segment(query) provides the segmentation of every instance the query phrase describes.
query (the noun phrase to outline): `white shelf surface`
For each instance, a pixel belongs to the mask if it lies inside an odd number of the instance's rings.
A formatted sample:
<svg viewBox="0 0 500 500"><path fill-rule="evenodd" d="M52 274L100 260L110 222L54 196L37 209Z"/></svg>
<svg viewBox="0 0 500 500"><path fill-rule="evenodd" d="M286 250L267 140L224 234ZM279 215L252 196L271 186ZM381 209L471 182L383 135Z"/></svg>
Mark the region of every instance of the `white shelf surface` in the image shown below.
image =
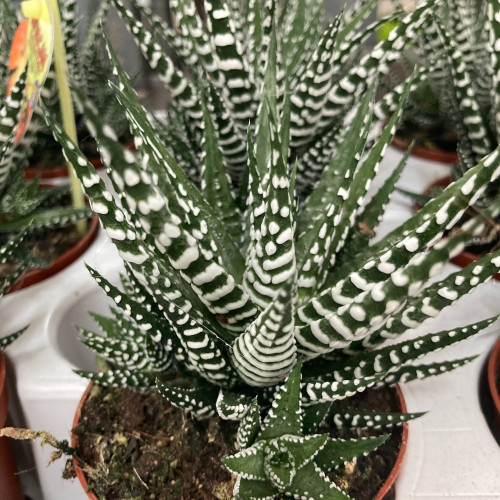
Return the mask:
<svg viewBox="0 0 500 500"><path fill-rule="evenodd" d="M0 303L0 313L3 321L2 335L30 323L30 329L9 348L9 390L11 395L17 392L17 400L12 403L11 423L52 432L58 439L68 439L76 406L87 383L72 372L73 368L89 368L93 367L92 354L80 345L74 325L92 327L92 321L86 311L106 312L107 299L90 277L83 263L87 262L113 281L117 276L122 262L102 230L97 239L81 259L59 274L42 283L4 297ZM500 499L500 448L491 435L479 407L478 390L479 373L487 353L500 332L500 323L496 322L484 333L468 341L435 354L433 359L449 359L481 354L477 360L451 373L409 384L403 388L409 411L430 411L427 415L410 423L409 444L401 473L396 484L398 500L436 500L444 498L479 500ZM77 481L61 480L64 459L47 467L51 450L31 446L35 461L25 460L21 463L23 483L33 500L83 500L87 498ZM460 326L500 313L500 283L490 282L462 300L454 307L446 310L436 319L429 320L418 329L404 335L411 336ZM448 174L448 167L416 158L411 158L398 186L420 192L433 180ZM410 202L398 193L388 207L380 229L382 234L396 227L412 214ZM389 147L381 167L381 182L402 158L401 153ZM444 272L455 271L456 267L449 263ZM34 465L41 488L34 481Z"/></svg>

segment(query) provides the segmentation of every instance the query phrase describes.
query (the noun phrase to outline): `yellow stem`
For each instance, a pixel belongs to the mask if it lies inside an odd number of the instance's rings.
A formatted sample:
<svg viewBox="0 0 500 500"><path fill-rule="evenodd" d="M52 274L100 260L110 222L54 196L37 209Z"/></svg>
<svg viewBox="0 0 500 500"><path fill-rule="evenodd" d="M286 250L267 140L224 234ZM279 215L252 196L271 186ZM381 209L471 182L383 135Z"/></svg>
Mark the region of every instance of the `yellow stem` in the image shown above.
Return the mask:
<svg viewBox="0 0 500 500"><path fill-rule="evenodd" d="M59 7L57 0L48 0L51 7L54 27L54 46L53 53L59 96L60 106L64 130L72 141L76 144L78 143L73 104L68 83L68 71L66 59L65 48L62 35ZM70 178L73 206L78 209L85 207L85 201L81 185L76 175L72 165L69 161L67 165ZM87 227L86 220L82 220L77 223L78 230L80 234L85 234Z"/></svg>

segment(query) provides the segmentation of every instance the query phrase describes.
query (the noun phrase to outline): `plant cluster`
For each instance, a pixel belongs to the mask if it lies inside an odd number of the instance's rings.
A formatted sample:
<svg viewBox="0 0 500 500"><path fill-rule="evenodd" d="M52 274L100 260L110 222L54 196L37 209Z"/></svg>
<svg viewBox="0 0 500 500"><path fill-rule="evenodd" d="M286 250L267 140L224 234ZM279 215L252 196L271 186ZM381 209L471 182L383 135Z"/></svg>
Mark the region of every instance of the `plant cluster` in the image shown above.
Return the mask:
<svg viewBox="0 0 500 500"><path fill-rule="evenodd" d="M436 14L418 39L417 49L421 60L425 66L424 84L435 93L443 117L450 125L458 140L459 163L454 173L455 178L464 174L486 155L495 150L499 143L500 104L499 97L500 65L498 53L498 39L500 35L500 3L496 0L486 2L471 0L449 0L436 10ZM499 182L494 182L474 204L474 211L479 211L490 219L488 229L471 241L476 244L488 244L497 242L500 233L498 222L500 211ZM428 102L428 92L425 97Z"/></svg>
<svg viewBox="0 0 500 500"><path fill-rule="evenodd" d="M94 135L115 191L110 193L78 147L72 143L45 106L45 117L80 178L93 208L126 264L121 289L91 268L90 272L114 303L111 317L93 315L105 335L82 329L83 342L109 363L109 369L99 373L77 372L105 386L159 391L175 405L197 416L241 420L238 442L242 451L223 462L239 476L237 498L272 498L279 492L303 498L345 498L323 474L351 456L325 435L314 435L323 420L347 427L391 427L417 415L365 412L339 406L338 402L370 387L421 379L464 365L474 358L422 364L415 360L467 338L491 324L496 318L402 342L399 337L488 280L500 268L500 251L429 285L428 281L484 226L483 216L472 218L463 229L450 231L456 222L500 174L500 153L495 149L406 222L375 243L371 240L407 158L373 196L368 190L401 115L407 95L425 71L421 70L377 105L372 102L379 73L383 73L417 32L428 26L441 2L423 4L357 63L351 55L379 24L359 28L375 2L361 1L338 16L325 30L320 24L322 1L292 2L277 10L273 1L244 3L209 0L200 15L188 0L172 2L177 22L174 29L140 6L152 29L148 30L119 0L112 0L150 64L173 95L164 122L150 116L140 103L108 42L108 50L117 81L109 85L127 117L139 152L126 151L85 94L75 89L76 102ZM344 446L361 454L375 447L380 439L367 442L358 439ZM391 113L388 123L376 138L374 114ZM160 44L168 43L183 63L175 64ZM261 424L260 413L269 410Z"/></svg>

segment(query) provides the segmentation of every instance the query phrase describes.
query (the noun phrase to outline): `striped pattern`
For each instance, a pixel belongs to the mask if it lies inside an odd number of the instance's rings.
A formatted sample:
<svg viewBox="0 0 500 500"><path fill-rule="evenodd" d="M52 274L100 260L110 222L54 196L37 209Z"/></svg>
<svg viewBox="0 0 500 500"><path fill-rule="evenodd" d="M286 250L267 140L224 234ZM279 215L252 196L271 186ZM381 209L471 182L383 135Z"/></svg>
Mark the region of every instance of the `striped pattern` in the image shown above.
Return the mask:
<svg viewBox="0 0 500 500"><path fill-rule="evenodd" d="M252 206L253 213L252 232L253 243L248 252L247 268L244 278L244 285L253 301L261 307L265 307L277 297L281 288L294 274L296 270L294 236L294 224L287 167L283 162L281 147L275 125L271 122L271 133L272 148L269 168L270 174L266 192L263 198L256 197ZM263 206L261 200L265 202Z"/></svg>
<svg viewBox="0 0 500 500"><path fill-rule="evenodd" d="M309 142L316 129L316 125L321 116L321 111L327 99L327 94L331 87L331 80L337 68L333 63L335 55L335 41L342 18L338 16L325 31L310 59L301 79L291 97L292 106L291 111L291 147L297 147Z"/></svg>
<svg viewBox="0 0 500 500"><path fill-rule="evenodd" d="M443 26L437 20L435 21L440 36L444 42L445 50L453 79L455 95L461 115L458 125L465 129L468 144L461 144L462 148L470 148L472 156L470 160L470 165L475 165L480 159L491 151L492 147L487 134L487 129L480 112L479 105L476 98L475 91L465 65L462 54L452 38L448 34Z"/></svg>
<svg viewBox="0 0 500 500"><path fill-rule="evenodd" d="M341 280L333 287L324 291L320 296L298 310L299 319L308 325L299 329L297 336L300 346L300 351L312 356L338 348L344 348L351 342L369 334L368 323L373 331L386 316L399 308L401 304L399 300L390 307L386 307L393 299L386 295L388 289L396 290L398 286L409 287L414 283L398 263L408 262L423 249L428 248L440 238L445 227L450 227L460 218L467 206L474 202L489 183L500 175L500 159L498 149L458 181L446 189L441 196L431 201L416 215L372 248L370 252L371 258L359 266L359 270L350 274L347 279ZM374 312L383 305L384 312L380 316ZM464 199L469 193L474 193L474 198ZM370 309L365 308L365 304L370 304ZM417 270L419 265L417 258Z"/></svg>
<svg viewBox="0 0 500 500"><path fill-rule="evenodd" d="M206 32L201 20L196 11L195 3L188 0L174 0L170 5L178 17L178 25L186 43L191 46L191 51L187 61L193 61L198 58L206 72L210 74L211 80L217 88L222 88L225 82L223 73L219 72L219 62L213 41Z"/></svg>
<svg viewBox="0 0 500 500"><path fill-rule="evenodd" d="M479 264L474 263L470 265L463 271L451 274L446 278L426 288L420 296L410 297L404 308L388 320L384 326L367 339L367 346L375 346L389 338L394 338L400 335L409 328L415 328L427 319L435 316L443 309L456 303L459 298L474 291L476 287L490 280L492 275L500 271L500 254L498 251L489 255Z"/></svg>
<svg viewBox="0 0 500 500"><path fill-rule="evenodd" d="M375 76L379 73L387 73L389 63L399 58L407 43L415 39L417 32L427 24L431 18L433 11L439 2L432 5L424 2L415 11L404 18L397 27L389 35L387 39L378 43L372 51L364 56L358 65L354 66L338 83L333 86L328 95L328 99L324 107L319 125L321 129L326 129L340 117L347 106L374 81Z"/></svg>
<svg viewBox="0 0 500 500"><path fill-rule="evenodd" d="M241 378L250 386L267 386L277 384L288 374L295 363L296 357L294 314L292 301L296 286L290 282L286 287L282 288L280 295L266 308L247 330L234 341L231 347L231 357L233 365Z"/></svg>
<svg viewBox="0 0 500 500"><path fill-rule="evenodd" d="M208 104L217 137L219 147L223 157L225 168L235 186L240 185L243 177L247 162L246 140L239 130L236 126L223 101L210 82L207 82L208 90Z"/></svg>
<svg viewBox="0 0 500 500"><path fill-rule="evenodd" d="M23 99L25 82L24 75L13 85L10 96L5 99L0 108L0 193L4 192L9 175L14 165L14 158L15 150L13 146L14 133L15 133L14 127L17 123L17 119Z"/></svg>
<svg viewBox="0 0 500 500"><path fill-rule="evenodd" d="M497 142L500 142L500 41L500 4L499 0L493 0L488 3L487 11L488 13L488 24L489 42L487 45L490 53L492 74L491 97L492 109L491 111L493 119Z"/></svg>
<svg viewBox="0 0 500 500"><path fill-rule="evenodd" d="M255 85L250 76L250 68L242 53L242 49L239 45L235 33L235 28L232 22L227 5L221 0L207 0L205 6L208 16L208 26L219 60L219 69L225 76L225 85L223 92L227 103L231 108L235 122L242 132L246 130L248 121L254 118L257 107Z"/></svg>
<svg viewBox="0 0 500 500"><path fill-rule="evenodd" d="M202 112L196 92L193 86L175 66L162 50L155 37L152 33L146 30L141 22L137 20L132 11L128 10L120 0L112 0L114 5L131 33L136 38L139 47L152 68L156 71L160 79L170 91L172 96L182 107L184 111L192 123L194 133L200 127L200 123L202 116Z"/></svg>

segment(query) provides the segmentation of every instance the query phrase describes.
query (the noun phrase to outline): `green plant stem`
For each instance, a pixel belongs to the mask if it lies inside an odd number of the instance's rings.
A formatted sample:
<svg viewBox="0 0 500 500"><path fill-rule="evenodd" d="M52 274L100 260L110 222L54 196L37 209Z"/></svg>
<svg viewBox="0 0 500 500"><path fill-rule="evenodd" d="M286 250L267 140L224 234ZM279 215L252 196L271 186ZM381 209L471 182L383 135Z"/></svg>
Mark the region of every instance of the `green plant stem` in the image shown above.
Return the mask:
<svg viewBox="0 0 500 500"><path fill-rule="evenodd" d="M64 129L71 140L76 144L78 143L73 104L67 78L68 72L64 43L63 44L60 16L58 0L46 0L49 2L52 12L54 28L54 47L53 52L60 106L63 124ZM70 178L73 208L85 208L85 202L81 185L75 174L72 164L68 161L67 165ZM82 235L86 232L87 224L85 220L77 221L78 232Z"/></svg>

